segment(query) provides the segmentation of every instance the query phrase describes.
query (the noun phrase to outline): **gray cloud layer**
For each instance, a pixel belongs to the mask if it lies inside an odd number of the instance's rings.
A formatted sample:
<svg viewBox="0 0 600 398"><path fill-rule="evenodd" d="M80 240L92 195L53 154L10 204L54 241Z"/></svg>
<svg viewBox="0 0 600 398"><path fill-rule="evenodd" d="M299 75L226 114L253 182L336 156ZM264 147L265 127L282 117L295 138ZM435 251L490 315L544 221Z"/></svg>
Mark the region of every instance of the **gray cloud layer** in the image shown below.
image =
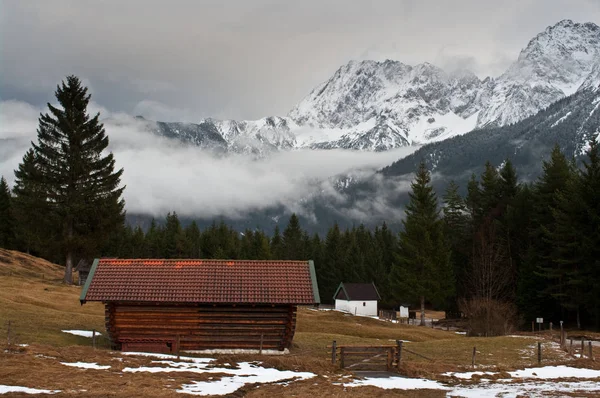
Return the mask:
<svg viewBox="0 0 600 398"><path fill-rule="evenodd" d="M104 118L110 117L115 122L104 124L110 139L110 149L114 154L118 167L124 167L123 184L128 185L125 194L127 211L162 216L171 210L187 216L213 217L225 214L230 217L242 216L249 211L281 205L290 211L295 211L311 217L301 206L301 202L316 195L324 196L335 203L344 203L345 199L334 189L332 176L349 173L357 177L368 175L417 149L413 147L378 153L335 150L329 151L317 151L305 150L277 153L266 159L257 160L243 155L217 157L196 147L184 146L177 141L165 139L143 131L139 122L126 114L113 114L93 102L89 113L100 111ZM43 110L19 101L2 101L0 106L0 172L12 186L14 179L14 172L32 140L36 140L37 116ZM381 191L374 202L359 203L348 211L348 216L361 220L368 216L385 216L398 209L392 209L386 204L400 192L409 190L409 182L380 181Z"/></svg>
<svg viewBox="0 0 600 398"><path fill-rule="evenodd" d="M385 0L370 2L337 0L284 2L279 0L229 1L156 1L140 0L91 2L74 0L60 1L18 1L2 0L0 13L1 67L0 95L4 101L14 99L40 106L51 98L55 86L66 74L77 73L91 88L95 100L111 110L144 115L155 119L193 121L209 116L224 118L252 118L285 113L317 84L326 79L341 65L352 59L371 58L390 58L409 63L428 61L444 67L469 67L480 75L497 75L515 59L528 40L547 26L565 18L600 23L600 0L529 0L499 1Z"/></svg>

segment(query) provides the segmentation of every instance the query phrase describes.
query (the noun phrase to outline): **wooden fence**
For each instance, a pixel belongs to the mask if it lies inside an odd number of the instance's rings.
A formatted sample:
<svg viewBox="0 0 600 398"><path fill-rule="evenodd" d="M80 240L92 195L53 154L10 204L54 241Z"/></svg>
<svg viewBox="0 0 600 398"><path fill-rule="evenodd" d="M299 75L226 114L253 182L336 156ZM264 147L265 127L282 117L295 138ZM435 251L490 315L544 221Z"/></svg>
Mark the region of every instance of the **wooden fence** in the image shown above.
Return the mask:
<svg viewBox="0 0 600 398"><path fill-rule="evenodd" d="M397 370L401 362L402 348L402 341L398 340L396 345L382 345L378 346L372 345L365 345L361 346L355 345L337 345L335 340L331 346L331 350L332 364L339 363L340 367L351 369L356 371L363 370L384 370L388 371Z"/></svg>

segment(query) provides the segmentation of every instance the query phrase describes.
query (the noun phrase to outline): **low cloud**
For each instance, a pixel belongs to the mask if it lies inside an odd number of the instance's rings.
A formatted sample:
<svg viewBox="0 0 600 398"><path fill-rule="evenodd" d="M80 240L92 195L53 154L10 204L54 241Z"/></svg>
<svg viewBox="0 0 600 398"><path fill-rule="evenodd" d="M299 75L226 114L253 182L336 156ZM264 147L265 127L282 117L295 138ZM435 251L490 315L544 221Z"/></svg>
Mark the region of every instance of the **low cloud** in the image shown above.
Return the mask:
<svg viewBox="0 0 600 398"><path fill-rule="evenodd" d="M338 150L300 150L274 153L263 160L240 154L218 156L196 147L186 146L177 141L156 136L144 130L145 122L123 114L111 114L97 104L91 104L90 113L100 112L110 139L110 150L114 153L118 168L124 168L122 183L127 186L125 193L126 207L129 212L161 216L170 211L176 211L181 215L197 217L214 217L222 215L233 218L242 217L250 211L282 206L290 211L309 212L302 204L320 196L342 207L346 206L345 214L360 221L376 213L382 216L392 215L399 210L387 207L388 200L400 190L406 192L410 183L396 183L372 176L374 171L413 152L416 148L405 148L379 153ZM40 110L27 104L12 101L0 103L0 117L11 122L1 124L0 172L13 184L14 179L13 171L36 136L37 118ZM378 198L359 200L351 206L337 188L337 176L348 176L358 179L370 178L379 187Z"/></svg>

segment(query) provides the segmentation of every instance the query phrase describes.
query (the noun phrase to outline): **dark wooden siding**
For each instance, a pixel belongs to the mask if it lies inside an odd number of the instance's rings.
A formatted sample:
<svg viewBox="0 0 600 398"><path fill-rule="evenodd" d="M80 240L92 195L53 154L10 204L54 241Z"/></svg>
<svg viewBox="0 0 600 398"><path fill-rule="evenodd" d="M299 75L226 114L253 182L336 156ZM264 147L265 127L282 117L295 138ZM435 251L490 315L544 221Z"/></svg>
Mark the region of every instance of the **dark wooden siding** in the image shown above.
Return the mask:
<svg viewBox="0 0 600 398"><path fill-rule="evenodd" d="M297 307L292 305L245 305L241 306L223 305L143 305L112 303L106 303L106 324L109 337L116 347L128 351L176 352L178 341L180 350L224 349L259 349L262 335L262 348L282 350L290 346L295 330Z"/></svg>

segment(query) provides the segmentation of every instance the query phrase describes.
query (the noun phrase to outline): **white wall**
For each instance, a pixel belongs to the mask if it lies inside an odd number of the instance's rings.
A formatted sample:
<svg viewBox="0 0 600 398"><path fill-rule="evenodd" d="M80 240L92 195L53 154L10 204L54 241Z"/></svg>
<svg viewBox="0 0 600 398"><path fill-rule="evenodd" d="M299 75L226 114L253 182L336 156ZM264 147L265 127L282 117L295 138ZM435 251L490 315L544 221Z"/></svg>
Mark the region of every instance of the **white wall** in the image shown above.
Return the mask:
<svg viewBox="0 0 600 398"><path fill-rule="evenodd" d="M335 309L338 310L348 312L354 314L359 315L378 316L377 304L377 300L367 301L351 301L336 299L335 302ZM365 303L365 305L362 304Z"/></svg>

